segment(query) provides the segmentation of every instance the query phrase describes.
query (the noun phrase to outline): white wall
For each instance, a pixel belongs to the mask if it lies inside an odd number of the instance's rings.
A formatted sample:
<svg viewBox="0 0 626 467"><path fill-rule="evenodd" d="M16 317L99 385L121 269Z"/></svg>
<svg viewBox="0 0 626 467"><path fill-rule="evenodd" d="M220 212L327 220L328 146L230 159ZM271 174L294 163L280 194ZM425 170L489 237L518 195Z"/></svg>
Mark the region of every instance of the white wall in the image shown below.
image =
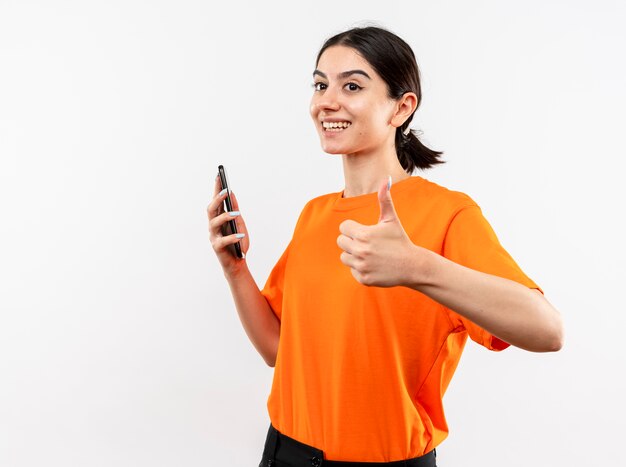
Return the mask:
<svg viewBox="0 0 626 467"><path fill-rule="evenodd" d="M471 343L445 399L451 434L438 451L440 466L551 466L624 465L625 352L621 344L626 321L623 294L625 251L623 160L626 95L625 33L626 7L618 1L432 2L236 2L170 1L46 2L0 0L0 466L257 466L269 421L265 405L273 375L246 338L208 240L206 212L218 163L226 165L252 239L248 262L260 286L287 243L301 208L312 197L344 188L339 157L323 154L307 112L314 58L325 38L364 20L373 20L399 34L414 47L422 72L425 97L414 124L433 148L444 150L447 164L419 175L472 196L482 207L504 245L566 319L566 346L557 354L534 354L514 349L495 355Z"/></svg>

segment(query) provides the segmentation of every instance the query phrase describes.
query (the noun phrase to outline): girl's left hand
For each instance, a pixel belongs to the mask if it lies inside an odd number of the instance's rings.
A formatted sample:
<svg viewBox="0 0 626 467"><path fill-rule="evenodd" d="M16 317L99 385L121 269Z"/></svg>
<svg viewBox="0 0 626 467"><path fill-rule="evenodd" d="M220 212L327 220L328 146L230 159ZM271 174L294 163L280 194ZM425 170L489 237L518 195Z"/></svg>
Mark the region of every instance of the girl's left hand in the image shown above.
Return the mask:
<svg viewBox="0 0 626 467"><path fill-rule="evenodd" d="M343 251L340 257L341 261L350 268L352 274L359 283L369 286L387 287L409 285L416 266L416 258L422 249L413 244L403 228L394 207L389 188L389 182L385 181L379 189L378 196L380 207L380 215L378 223L374 225L363 225L351 220L343 221L340 225L340 234L337 239L337 244Z"/></svg>

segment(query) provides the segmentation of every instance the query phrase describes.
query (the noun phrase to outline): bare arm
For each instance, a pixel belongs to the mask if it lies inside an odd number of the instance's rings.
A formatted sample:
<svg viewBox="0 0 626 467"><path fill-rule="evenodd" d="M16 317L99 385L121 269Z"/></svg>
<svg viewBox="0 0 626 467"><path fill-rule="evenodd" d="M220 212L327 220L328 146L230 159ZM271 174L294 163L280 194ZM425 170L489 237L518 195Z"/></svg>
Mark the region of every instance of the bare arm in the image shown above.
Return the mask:
<svg viewBox="0 0 626 467"><path fill-rule="evenodd" d="M235 276L226 276L240 320L248 337L256 349L270 367L274 367L277 355L280 332L280 322L272 310L266 299L261 293L247 266Z"/></svg>
<svg viewBox="0 0 626 467"><path fill-rule="evenodd" d="M406 285L425 294L450 309L455 311L502 340L523 349L538 352L559 351L563 344L563 326L560 314L538 290L532 289L513 281L467 268L424 248L416 247L411 262L416 266L407 270L414 272Z"/></svg>
<svg viewBox="0 0 626 467"><path fill-rule="evenodd" d="M280 322L259 289L247 266L246 260L237 258L229 249L229 245L239 242L245 255L249 248L248 231L239 211L239 206L235 195L231 191L234 213L223 212L223 201L226 197L226 193L220 193L221 185L216 177L214 196L207 209L209 221L209 233L211 244L223 270L226 279L229 285L240 320L249 339L268 365L274 367L276 359L280 332ZM229 220L235 220L240 237L233 235L223 235L222 226Z"/></svg>

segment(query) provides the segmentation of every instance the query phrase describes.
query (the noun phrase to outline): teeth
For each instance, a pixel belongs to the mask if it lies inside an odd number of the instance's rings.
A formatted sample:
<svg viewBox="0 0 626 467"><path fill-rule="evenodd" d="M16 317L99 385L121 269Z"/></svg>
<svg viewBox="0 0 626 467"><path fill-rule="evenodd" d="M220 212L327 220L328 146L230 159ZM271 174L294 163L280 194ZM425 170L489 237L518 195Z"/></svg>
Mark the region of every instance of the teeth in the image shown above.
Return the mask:
<svg viewBox="0 0 626 467"><path fill-rule="evenodd" d="M323 128L327 130L341 131L342 130L349 127L352 123L345 121L343 122L322 122Z"/></svg>

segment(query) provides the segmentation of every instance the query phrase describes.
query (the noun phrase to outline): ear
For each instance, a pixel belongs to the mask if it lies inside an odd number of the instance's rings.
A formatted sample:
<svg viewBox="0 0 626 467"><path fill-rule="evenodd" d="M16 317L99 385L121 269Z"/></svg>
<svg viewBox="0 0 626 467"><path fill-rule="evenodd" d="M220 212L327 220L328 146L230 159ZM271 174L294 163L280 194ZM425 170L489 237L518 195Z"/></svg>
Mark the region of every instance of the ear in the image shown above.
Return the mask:
<svg viewBox="0 0 626 467"><path fill-rule="evenodd" d="M417 108L418 103L416 94L412 92L407 92L397 101L395 113L393 115L391 121L391 125L397 128L401 126L415 111Z"/></svg>

